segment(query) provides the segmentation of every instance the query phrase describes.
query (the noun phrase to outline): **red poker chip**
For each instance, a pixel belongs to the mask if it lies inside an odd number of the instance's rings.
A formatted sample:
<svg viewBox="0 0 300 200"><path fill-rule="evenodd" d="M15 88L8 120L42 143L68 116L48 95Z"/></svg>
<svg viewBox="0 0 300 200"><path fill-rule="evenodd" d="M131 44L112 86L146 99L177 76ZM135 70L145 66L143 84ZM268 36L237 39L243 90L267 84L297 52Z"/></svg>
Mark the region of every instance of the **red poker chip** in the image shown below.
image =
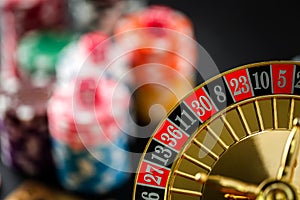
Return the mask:
<svg viewBox="0 0 300 200"><path fill-rule="evenodd" d="M183 47L179 40L181 39L179 34L175 34L172 30L185 35L189 37L194 37L192 24L189 18L179 11L166 6L153 5L142 10L132 13L120 20L116 26L115 33L121 35L116 39L123 45L128 45L132 47L133 41L136 46L137 50L133 54L133 59L138 60L137 65L151 62L151 60L142 60L146 58L138 58L141 56L145 56L149 57L157 54L161 55L163 51L158 51L158 49L165 49L177 53L177 49ZM173 54L169 53L163 58L168 57L168 61L176 59ZM155 59L159 64L159 60L155 57L151 59ZM130 30L130 35L125 33ZM147 38L147 40L143 40L142 38ZM175 65L167 65L172 67ZM163 45L164 43L166 47Z"/></svg>
<svg viewBox="0 0 300 200"><path fill-rule="evenodd" d="M102 32L99 31L95 32L90 32L83 35L79 40L79 45L83 48L85 53L89 56L94 63L97 63L102 62L108 59L107 54L108 51L111 45L112 45L108 39L109 39L109 36Z"/></svg>
<svg viewBox="0 0 300 200"><path fill-rule="evenodd" d="M146 11L142 13L141 18L141 22L143 27L147 27L166 28L174 28L173 25L175 20L171 18L174 17L174 13L173 13L171 8L163 6L150 6L149 9L145 10ZM162 37L166 35L166 32L161 29L155 31L151 31L152 34L158 37Z"/></svg>
<svg viewBox="0 0 300 200"><path fill-rule="evenodd" d="M117 89L119 90L114 91L118 83L117 81L104 79L99 81L99 87L95 88L94 83L91 79L86 79L92 82L92 87L88 81L80 86L78 91L74 89L75 82L70 86L63 88L57 88L54 92L52 97L48 105L48 115L49 129L52 136L57 140L66 143L72 147L77 148L88 146L103 145L108 144L112 141L115 141L119 136L122 128L120 125L125 126L126 124L124 116L129 116L121 113L127 113L130 98L128 89L124 86ZM88 91L95 93L94 101L95 105L88 106L91 101L89 98L94 97L89 94L82 96L85 91ZM112 110L114 101L120 104L117 107L119 113L115 115ZM95 89L95 92L89 91ZM115 96L114 92L118 93Z"/></svg>

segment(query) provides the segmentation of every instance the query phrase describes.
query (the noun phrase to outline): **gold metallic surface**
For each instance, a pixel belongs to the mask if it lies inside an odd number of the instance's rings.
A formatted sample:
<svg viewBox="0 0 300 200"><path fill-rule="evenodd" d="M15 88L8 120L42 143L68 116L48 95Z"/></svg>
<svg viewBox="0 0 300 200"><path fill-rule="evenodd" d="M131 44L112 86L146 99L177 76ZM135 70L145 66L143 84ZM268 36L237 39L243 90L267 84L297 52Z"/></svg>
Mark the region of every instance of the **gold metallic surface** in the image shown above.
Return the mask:
<svg viewBox="0 0 300 200"><path fill-rule="evenodd" d="M296 118L292 121L294 126L287 140L283 153L281 160L281 161L277 176L277 179L289 182L291 182L294 177L294 172L298 162L297 162L299 158L300 140L300 118Z"/></svg>
<svg viewBox="0 0 300 200"><path fill-rule="evenodd" d="M209 175L200 172L195 175L194 179L201 184L205 184L207 186L212 186L214 191L218 191L225 194L224 197L228 199L240 199L273 200L296 200L299 196L299 191L297 191L297 187L293 185L294 172L298 162L296 161L299 159L300 143L300 118L295 118L293 121L293 126L292 130L288 133L288 137L284 146L278 171L276 179L272 180L268 178L262 181L259 186L254 184L248 183L235 179L223 176L217 175ZM257 136L261 141L260 141L255 138L253 143L254 145L256 139L258 141L257 144L265 141L265 138L261 138L262 135L267 134L273 134L272 137L276 134L281 134L280 131L277 133L273 130L268 133L262 133ZM227 163L223 163L220 171L223 171ZM239 148L236 152L241 152L242 149ZM268 140L272 138L271 136L268 136ZM230 157L234 155L231 151ZM245 150L249 149L248 146ZM243 148L245 145L240 147ZM249 140L245 141L248 142Z"/></svg>
<svg viewBox="0 0 300 200"><path fill-rule="evenodd" d="M243 196L251 199L255 199L259 192L259 189L257 185L254 185L248 184L238 180L216 175L207 176L206 174L201 173L197 173L195 176L195 180L203 184L211 185L217 190L222 192L227 195L230 194L231 198L234 196Z"/></svg>
<svg viewBox="0 0 300 200"><path fill-rule="evenodd" d="M300 98L297 96L287 95L277 96L262 97L249 100L230 109L216 117L206 124L205 127L196 134L197 142L213 151L204 155L199 154L198 160L205 160L204 157L211 157L212 154L220 158L215 162L205 163L205 171L200 173L209 175L215 178L224 176L231 180L231 190L218 189L212 184L203 184L202 189L203 196L200 198L205 200L216 199L246 199L240 192L234 192L232 179L237 181L237 187L241 187L241 183L245 181L245 190L254 185L259 185L265 180L277 177L279 167L284 150L288 144L285 143L293 132L289 128L290 122L287 121L295 117L295 105L300 105ZM208 130L216 135L220 135L220 131L211 125L218 120L226 121L229 124L223 128L228 130L222 132L228 134L224 138L230 138L226 140L234 142L231 144L226 144L230 147L223 152L223 144L226 139L222 139L222 145L216 138L211 136L206 129L210 127ZM273 121L279 118L273 117L274 110L274 103L281 106L281 110L288 110L286 123L280 123ZM186 162L181 162L187 159L183 156L178 167L185 170L188 175L190 166L186 165ZM270 120L271 117L273 128L264 129L265 125L265 119ZM273 107L269 110L264 110L264 115L259 115L258 108ZM246 117L249 111L255 111L258 117ZM185 198L186 194L176 197L170 199L176 199ZM299 178L295 177L297 183L295 188L299 188ZM216 141L214 146L209 146L214 139ZM236 117L242 112L245 117ZM253 193L246 198L253 199ZM299 175L299 166L295 170ZM188 153L190 148L184 150ZM248 127L242 124L248 123ZM241 130L239 123L243 125ZM200 151L202 146L198 145ZM234 136L238 136L238 141ZM197 149L192 149L194 153ZM298 129L294 127L292 130Z"/></svg>

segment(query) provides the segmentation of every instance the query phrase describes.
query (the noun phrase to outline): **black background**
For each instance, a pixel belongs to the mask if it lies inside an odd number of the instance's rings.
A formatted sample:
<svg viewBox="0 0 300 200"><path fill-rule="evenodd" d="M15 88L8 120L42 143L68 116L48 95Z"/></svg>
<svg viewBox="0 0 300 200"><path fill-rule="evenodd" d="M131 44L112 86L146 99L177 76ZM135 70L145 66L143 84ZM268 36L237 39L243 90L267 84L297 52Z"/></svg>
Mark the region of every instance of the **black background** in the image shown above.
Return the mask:
<svg viewBox="0 0 300 200"><path fill-rule="evenodd" d="M185 13L193 22L198 43L206 49L220 69L222 71L245 64L261 61L274 60L288 60L300 53L300 13L297 1L220 1L212 0L208 1L196 0L152 0L151 3L168 5Z"/></svg>
<svg viewBox="0 0 300 200"><path fill-rule="evenodd" d="M203 46L213 59L221 72L242 65L255 62L274 60L289 60L300 53L300 16L299 7L296 1L231 1L174 0L150 0L149 4L161 4L170 6L181 11L189 17L192 21L194 26L196 39L201 46ZM3 177L3 185L0 197L2 199L14 188L19 184L22 178L18 176L5 167L0 164L0 170ZM133 183L131 179L126 186L108 196L118 199L131 199L131 194L133 187ZM197 66L200 68L204 66Z"/></svg>

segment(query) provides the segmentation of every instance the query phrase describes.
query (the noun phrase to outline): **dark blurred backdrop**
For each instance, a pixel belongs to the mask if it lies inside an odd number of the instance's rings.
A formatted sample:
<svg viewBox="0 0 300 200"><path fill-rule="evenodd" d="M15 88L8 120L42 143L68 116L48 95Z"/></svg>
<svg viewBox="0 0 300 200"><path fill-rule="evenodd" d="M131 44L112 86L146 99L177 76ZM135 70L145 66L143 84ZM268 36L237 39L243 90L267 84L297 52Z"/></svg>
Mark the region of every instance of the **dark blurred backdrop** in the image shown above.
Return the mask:
<svg viewBox="0 0 300 200"><path fill-rule="evenodd" d="M260 61L275 60L288 60L300 53L300 20L299 1L233 1L235 0L224 1L208 0L210 1L196 0L150 0L149 4L162 4L170 6L183 12L191 19L194 24L197 40L209 53L219 68L223 71L227 69L241 65Z"/></svg>

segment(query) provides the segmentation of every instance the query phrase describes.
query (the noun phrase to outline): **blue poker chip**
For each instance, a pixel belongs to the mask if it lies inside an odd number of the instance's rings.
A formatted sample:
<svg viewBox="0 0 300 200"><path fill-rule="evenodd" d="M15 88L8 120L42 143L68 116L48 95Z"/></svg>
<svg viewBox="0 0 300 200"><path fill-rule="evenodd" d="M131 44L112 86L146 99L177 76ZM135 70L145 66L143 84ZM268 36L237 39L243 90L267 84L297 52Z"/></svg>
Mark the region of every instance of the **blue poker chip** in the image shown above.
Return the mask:
<svg viewBox="0 0 300 200"><path fill-rule="evenodd" d="M53 152L57 170L58 178L62 186L66 189L82 193L105 194L120 186L129 179L129 175L126 171L129 169L130 165L126 151L121 151L118 146L113 147L113 145L109 146L100 146L89 149L74 150L67 145L57 140L53 139ZM122 169L115 169L115 167L119 167L122 166Z"/></svg>

